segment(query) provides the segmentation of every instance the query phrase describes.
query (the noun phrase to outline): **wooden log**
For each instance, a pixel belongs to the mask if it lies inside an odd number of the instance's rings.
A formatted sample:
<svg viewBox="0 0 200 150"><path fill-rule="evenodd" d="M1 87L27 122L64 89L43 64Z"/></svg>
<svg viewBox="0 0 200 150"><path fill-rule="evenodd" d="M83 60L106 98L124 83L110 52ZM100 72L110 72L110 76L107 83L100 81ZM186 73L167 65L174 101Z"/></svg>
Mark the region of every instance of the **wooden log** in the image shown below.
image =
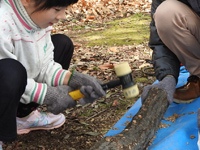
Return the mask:
<svg viewBox="0 0 200 150"><path fill-rule="evenodd" d="M132 120L121 133L113 136L109 136L104 138L100 141L90 148L90 150L144 150L148 146L149 142L154 136L157 130L161 120L168 107L169 104L168 104L166 92L162 90L157 88L152 88L149 92L145 101L138 112L132 119Z"/></svg>

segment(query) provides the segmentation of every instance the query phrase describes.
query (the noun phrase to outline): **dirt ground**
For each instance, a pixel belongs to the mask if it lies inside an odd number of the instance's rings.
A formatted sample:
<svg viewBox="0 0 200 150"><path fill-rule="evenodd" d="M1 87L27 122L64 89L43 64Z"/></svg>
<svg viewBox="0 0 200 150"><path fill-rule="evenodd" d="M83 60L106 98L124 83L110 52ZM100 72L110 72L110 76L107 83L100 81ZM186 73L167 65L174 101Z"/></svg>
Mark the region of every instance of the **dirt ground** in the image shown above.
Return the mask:
<svg viewBox="0 0 200 150"><path fill-rule="evenodd" d="M88 104L84 106L77 105L77 107L66 110L64 113L66 117L66 121L64 125L58 129L50 130L33 131L28 134L23 135L19 135L15 141L11 143L4 143L3 149L8 150L87 150L104 136L115 124L135 102L140 96L140 95L132 99L125 99L123 95L121 87L117 87L107 91L106 97L101 98L96 101L92 104ZM139 88L141 94L143 87L154 82L155 78L144 73L141 68L148 65L147 59L151 59L151 54L146 41L139 45L132 45L114 46L114 48L104 46L84 47L84 43L76 42L76 36L77 32L71 31L69 29L68 34L72 39L75 45L75 50L71 64L71 69L75 67L77 71L89 74L99 79L104 82L107 82L112 80L117 79L117 77L113 69L113 65L119 62L128 61L131 68L133 72L133 78L136 82ZM45 111L47 109L43 106L38 109Z"/></svg>

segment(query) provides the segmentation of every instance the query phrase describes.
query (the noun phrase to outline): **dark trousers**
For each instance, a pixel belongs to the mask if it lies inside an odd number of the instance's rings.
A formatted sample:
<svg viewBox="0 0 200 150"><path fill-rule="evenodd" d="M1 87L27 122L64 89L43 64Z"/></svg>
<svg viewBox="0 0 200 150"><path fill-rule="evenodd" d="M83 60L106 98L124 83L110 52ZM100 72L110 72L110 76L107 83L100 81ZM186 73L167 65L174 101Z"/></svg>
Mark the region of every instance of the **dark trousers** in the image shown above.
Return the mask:
<svg viewBox="0 0 200 150"><path fill-rule="evenodd" d="M16 129L16 116L19 117L24 117L28 115L39 106L38 104L34 103L24 104L20 102L21 97L25 90L25 89L27 82L27 73L25 69L21 63L15 60L11 59L7 58L9 59L1 59L0 62L0 79L1 83L0 86L0 141L12 141L16 138L17 134ZM73 54L74 48L72 41L66 36L61 34L57 34L52 36L52 41L55 47L54 52L54 57L55 61L61 64L64 69L68 69L70 64L71 59Z"/></svg>

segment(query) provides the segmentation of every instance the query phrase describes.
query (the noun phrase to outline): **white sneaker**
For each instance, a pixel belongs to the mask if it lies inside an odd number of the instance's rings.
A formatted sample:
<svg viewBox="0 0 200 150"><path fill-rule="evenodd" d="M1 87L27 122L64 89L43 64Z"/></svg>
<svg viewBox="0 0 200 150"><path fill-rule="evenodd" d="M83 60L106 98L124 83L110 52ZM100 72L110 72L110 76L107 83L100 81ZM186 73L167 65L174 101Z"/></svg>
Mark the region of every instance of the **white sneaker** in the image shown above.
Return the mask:
<svg viewBox="0 0 200 150"><path fill-rule="evenodd" d="M39 112L41 111L36 110L27 116L23 118L18 118L17 116L17 134L24 134L28 133L33 130L47 130L57 128L63 125L65 121L65 116L62 114L55 115L51 113Z"/></svg>

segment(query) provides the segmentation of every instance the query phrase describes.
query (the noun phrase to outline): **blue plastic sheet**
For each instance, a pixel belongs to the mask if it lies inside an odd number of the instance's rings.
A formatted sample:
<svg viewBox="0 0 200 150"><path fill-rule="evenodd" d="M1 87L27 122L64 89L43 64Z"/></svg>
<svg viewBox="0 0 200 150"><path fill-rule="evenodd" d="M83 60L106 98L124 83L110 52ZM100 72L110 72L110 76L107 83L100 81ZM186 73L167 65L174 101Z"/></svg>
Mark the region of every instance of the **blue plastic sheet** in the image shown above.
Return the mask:
<svg viewBox="0 0 200 150"><path fill-rule="evenodd" d="M154 139L150 147L148 147L148 150L198 150L197 144L198 138L197 116L197 111L200 106L200 98L195 99L192 103L186 104L178 104L172 103L168 108L164 115L164 118L167 118L175 114L181 115L180 117L176 118L175 122L168 121L164 119L161 120L161 124L162 123L169 125L168 127L164 128L158 129ZM133 117L139 110L141 106L141 100L140 97L137 101L125 114L113 127L111 130L109 130L105 136L112 136L118 134L124 130L126 126L128 121L131 121ZM189 74L185 68L181 67L180 75L178 81L177 87L184 85L187 81ZM154 84L158 82L157 80Z"/></svg>

